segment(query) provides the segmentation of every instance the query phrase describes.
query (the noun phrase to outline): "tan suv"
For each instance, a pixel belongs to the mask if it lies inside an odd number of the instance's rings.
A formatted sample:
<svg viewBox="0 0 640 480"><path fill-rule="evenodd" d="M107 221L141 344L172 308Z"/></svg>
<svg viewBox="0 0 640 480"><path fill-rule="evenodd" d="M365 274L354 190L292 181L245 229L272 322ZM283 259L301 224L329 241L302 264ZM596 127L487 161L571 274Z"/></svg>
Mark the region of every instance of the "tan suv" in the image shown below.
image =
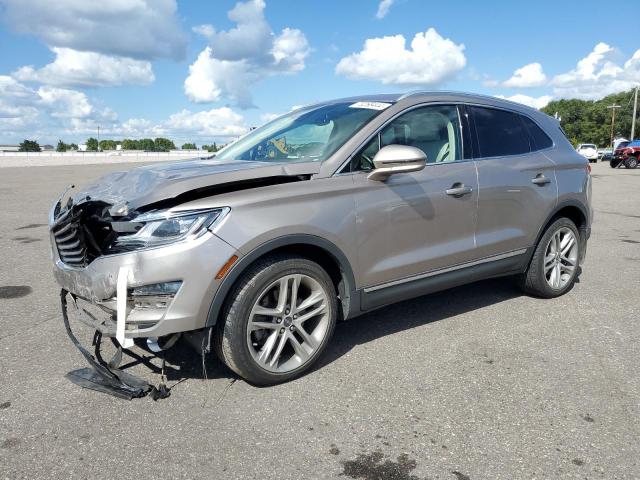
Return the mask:
<svg viewBox="0 0 640 480"><path fill-rule="evenodd" d="M571 289L586 251L592 217L588 163L566 140L556 120L528 107L490 97L441 92L350 98L300 108L249 133L212 158L148 166L109 175L54 206L50 218L55 277L61 286L65 309L71 293L73 309L101 335L115 337L122 348L131 348L134 339L147 339L156 350L171 345L179 333L198 342L204 354L212 344L222 360L235 372L254 384L271 384L291 379L309 368L327 346L336 323L391 303L489 277L516 275L527 292L545 298L558 296ZM87 356L94 369L124 390L130 385L116 366ZM100 307L102 315L88 313L91 305Z"/></svg>

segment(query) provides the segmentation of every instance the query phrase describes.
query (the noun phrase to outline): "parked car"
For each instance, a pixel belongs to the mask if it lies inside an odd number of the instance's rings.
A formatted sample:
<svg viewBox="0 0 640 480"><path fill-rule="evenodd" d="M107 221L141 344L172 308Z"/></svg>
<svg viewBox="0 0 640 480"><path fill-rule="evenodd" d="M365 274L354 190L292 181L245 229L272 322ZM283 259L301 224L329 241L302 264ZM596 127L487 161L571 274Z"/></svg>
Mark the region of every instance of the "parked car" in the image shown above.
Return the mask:
<svg viewBox="0 0 640 480"><path fill-rule="evenodd" d="M553 118L525 106L491 97L437 92L359 97L332 101L297 109L246 135L211 159L146 166L105 176L95 184L56 202L49 217L55 278L60 285L65 323L69 307L104 336L114 337L121 346L128 349L138 337L160 348L181 332L208 352L210 344L228 368L253 384L268 385L292 379L309 369L326 349L336 324L392 303L487 278L515 275L525 292L540 298L554 298L571 290L586 253L592 218L590 168L585 158L577 154ZM120 388L130 388L130 377L122 375L115 361L109 364L84 355L98 372ZM83 314L95 305L105 312L103 317ZM268 149L275 139L283 148Z"/></svg>
<svg viewBox="0 0 640 480"><path fill-rule="evenodd" d="M626 141L619 144L615 151L613 156L610 161L610 166L616 169L619 165L629 169L633 169L637 168L640 161L640 140L635 140L630 142Z"/></svg>
<svg viewBox="0 0 640 480"><path fill-rule="evenodd" d="M577 152L591 162L598 162L598 150L595 144L580 144L576 149Z"/></svg>

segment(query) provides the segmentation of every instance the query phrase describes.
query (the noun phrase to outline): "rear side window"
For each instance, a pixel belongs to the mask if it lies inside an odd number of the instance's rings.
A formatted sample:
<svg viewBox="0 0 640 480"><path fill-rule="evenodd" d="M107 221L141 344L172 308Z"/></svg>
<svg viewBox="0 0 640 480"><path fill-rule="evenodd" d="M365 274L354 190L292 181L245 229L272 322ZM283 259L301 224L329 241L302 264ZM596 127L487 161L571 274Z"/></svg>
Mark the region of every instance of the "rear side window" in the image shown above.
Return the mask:
<svg viewBox="0 0 640 480"><path fill-rule="evenodd" d="M532 150L540 150L548 148L552 146L553 144L552 140L549 137L537 124L527 117L521 116L521 118L530 137L532 141Z"/></svg>
<svg viewBox="0 0 640 480"><path fill-rule="evenodd" d="M506 111L497 109L478 107L468 107L472 114L474 120L478 142L480 157L494 157L523 154L531 151L529 136L526 131L519 115Z"/></svg>

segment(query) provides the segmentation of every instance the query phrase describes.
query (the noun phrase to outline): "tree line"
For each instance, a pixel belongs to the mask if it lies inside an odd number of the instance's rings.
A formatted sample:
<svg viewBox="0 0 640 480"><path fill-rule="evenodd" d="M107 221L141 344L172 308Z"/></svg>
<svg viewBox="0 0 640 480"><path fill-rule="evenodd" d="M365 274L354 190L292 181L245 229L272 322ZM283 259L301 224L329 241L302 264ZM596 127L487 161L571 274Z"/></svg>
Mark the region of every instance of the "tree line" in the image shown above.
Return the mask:
<svg viewBox="0 0 640 480"><path fill-rule="evenodd" d="M121 145L121 150L137 150L155 152L165 152L176 149L174 142L168 139L160 137L155 139L147 138L143 139L105 140L98 141L96 138L91 137L86 140L86 151L109 151L117 149L117 145ZM36 140L25 140L19 144L19 151L24 152L41 152L41 147ZM56 147L57 152L75 151L79 150L79 146L74 143L69 143L59 140ZM202 145L200 149L210 152L217 152L220 148L215 141L209 145ZM184 143L181 147L182 150L194 150L199 149L195 143Z"/></svg>
<svg viewBox="0 0 640 480"><path fill-rule="evenodd" d="M611 145L611 131L612 109L606 107L613 105L619 105L615 113L614 138L623 137L630 139L633 110L633 98L634 90L609 95L599 100L586 100L570 99L554 100L541 110L547 114L553 116L557 115L560 120L561 125L571 143L575 146L581 143L591 143L601 147L607 147ZM637 121L636 126L637 136L640 136L640 126Z"/></svg>

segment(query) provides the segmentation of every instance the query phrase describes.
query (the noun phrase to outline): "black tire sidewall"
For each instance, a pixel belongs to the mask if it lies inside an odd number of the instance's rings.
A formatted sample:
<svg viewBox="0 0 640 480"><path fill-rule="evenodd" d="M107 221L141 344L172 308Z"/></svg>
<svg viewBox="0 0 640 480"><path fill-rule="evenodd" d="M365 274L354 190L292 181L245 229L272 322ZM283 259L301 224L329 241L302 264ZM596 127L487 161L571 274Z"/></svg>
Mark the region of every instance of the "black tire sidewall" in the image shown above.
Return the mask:
<svg viewBox="0 0 640 480"><path fill-rule="evenodd" d="M219 333L221 337L224 361L235 371L251 383L259 385L277 384L294 378L300 375L314 364L325 349L335 329L338 308L335 288L328 274L316 263L304 258L283 256L257 265L245 274L239 283L239 288L235 289L230 298L229 307L225 312L223 326ZM258 297L271 283L284 276L299 273L315 278L326 291L328 300L329 316L328 330L321 344L313 355L304 365L285 373L276 373L265 370L253 359L246 341L249 315L254 304Z"/></svg>

